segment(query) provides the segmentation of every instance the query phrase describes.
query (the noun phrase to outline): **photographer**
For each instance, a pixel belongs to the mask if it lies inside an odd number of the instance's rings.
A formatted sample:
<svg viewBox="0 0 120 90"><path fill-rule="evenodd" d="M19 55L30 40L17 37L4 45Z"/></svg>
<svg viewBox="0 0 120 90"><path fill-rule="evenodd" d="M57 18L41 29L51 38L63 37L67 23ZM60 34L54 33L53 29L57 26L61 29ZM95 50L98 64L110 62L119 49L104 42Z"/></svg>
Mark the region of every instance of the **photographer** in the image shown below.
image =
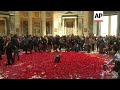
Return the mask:
<svg viewBox="0 0 120 90"><path fill-rule="evenodd" d="M120 76L120 49L114 56L112 60L103 66L105 66L109 65L113 62L115 62L115 65L113 69L115 71L118 73L118 79Z"/></svg>

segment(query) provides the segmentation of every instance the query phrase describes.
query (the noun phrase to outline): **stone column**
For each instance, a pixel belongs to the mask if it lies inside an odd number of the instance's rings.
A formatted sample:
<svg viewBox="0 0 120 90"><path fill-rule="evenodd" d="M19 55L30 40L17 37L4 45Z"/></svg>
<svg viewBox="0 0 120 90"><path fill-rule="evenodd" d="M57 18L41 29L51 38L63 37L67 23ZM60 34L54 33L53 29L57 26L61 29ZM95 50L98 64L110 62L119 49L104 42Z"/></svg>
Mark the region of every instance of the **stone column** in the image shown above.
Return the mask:
<svg viewBox="0 0 120 90"><path fill-rule="evenodd" d="M45 36L46 34L46 11L41 11L42 17L42 36Z"/></svg>
<svg viewBox="0 0 120 90"><path fill-rule="evenodd" d="M117 35L120 36L120 12L118 13L117 24Z"/></svg>
<svg viewBox="0 0 120 90"><path fill-rule="evenodd" d="M97 22L97 35L95 36L99 36L101 34L100 31L100 22Z"/></svg>
<svg viewBox="0 0 120 90"><path fill-rule="evenodd" d="M54 15L55 11L53 11L52 22L52 36L54 36Z"/></svg>
<svg viewBox="0 0 120 90"><path fill-rule="evenodd" d="M101 22L99 22L99 35L101 35Z"/></svg>
<svg viewBox="0 0 120 90"><path fill-rule="evenodd" d="M28 35L32 35L32 11L28 11Z"/></svg>
<svg viewBox="0 0 120 90"><path fill-rule="evenodd" d="M109 17L108 28L108 35L111 35L111 14Z"/></svg>
<svg viewBox="0 0 120 90"><path fill-rule="evenodd" d="M5 32L6 32L5 35L9 35L10 34L9 25L9 17L6 17L6 24L7 28Z"/></svg>
<svg viewBox="0 0 120 90"><path fill-rule="evenodd" d="M75 29L74 34L77 35L77 18L75 18Z"/></svg>
<svg viewBox="0 0 120 90"><path fill-rule="evenodd" d="M93 22L93 33L96 37L97 35L97 22Z"/></svg>
<svg viewBox="0 0 120 90"><path fill-rule="evenodd" d="M15 33L20 34L21 33L20 26L20 11L15 11Z"/></svg>
<svg viewBox="0 0 120 90"><path fill-rule="evenodd" d="M62 18L62 21L63 33L65 36L64 24L64 18Z"/></svg>

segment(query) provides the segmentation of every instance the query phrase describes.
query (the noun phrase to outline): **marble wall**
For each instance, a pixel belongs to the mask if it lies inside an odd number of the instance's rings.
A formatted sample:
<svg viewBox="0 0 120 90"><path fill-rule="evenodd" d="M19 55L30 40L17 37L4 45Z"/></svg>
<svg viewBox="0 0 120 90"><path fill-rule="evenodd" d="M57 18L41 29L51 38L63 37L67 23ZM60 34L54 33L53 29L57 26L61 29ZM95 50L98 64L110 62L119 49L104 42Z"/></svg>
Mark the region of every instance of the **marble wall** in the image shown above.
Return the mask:
<svg viewBox="0 0 120 90"><path fill-rule="evenodd" d="M93 14L91 10L91 12L89 11L30 11L32 12L28 11L11 11L9 12L10 14L7 21L8 21L8 28L9 34L14 34L16 33L21 35L25 33L26 33L34 35L36 33L43 35L44 35L48 34L46 33L46 29L48 30L46 26L46 22L48 23L49 21L50 25L50 34L55 35L63 35L65 34L64 27L65 23L63 19L62 18L63 15L68 15L66 16L72 15L76 17L77 19L74 20L74 30L75 28L74 32L75 34L80 35L85 34L83 35L88 35L88 34L93 32L93 20L92 16ZM28 24L22 25L25 23L23 22L28 22ZM27 29L24 29L24 27L27 27Z"/></svg>

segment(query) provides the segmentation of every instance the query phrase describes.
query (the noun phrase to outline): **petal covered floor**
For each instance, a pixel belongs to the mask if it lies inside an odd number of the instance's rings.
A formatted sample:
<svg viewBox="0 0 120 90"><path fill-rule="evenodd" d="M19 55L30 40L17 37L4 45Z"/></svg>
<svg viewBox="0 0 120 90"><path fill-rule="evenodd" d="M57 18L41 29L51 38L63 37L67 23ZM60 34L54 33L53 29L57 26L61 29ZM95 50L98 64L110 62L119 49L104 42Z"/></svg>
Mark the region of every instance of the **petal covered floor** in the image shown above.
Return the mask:
<svg viewBox="0 0 120 90"><path fill-rule="evenodd" d="M108 55L105 55L96 53L86 54L83 52L61 52L61 62L59 63L54 63L54 56L58 53L54 52L53 53L45 52L33 52L33 54L27 54L21 53L21 60L15 62L15 64L10 66L5 66L6 62L7 64L6 58L7 57L3 56L3 60L0 61L0 78L3 79L112 79L117 77L117 74L113 71L111 71L111 70L114 65L109 65L109 67L105 70L104 71L103 65L111 59L112 57Z"/></svg>

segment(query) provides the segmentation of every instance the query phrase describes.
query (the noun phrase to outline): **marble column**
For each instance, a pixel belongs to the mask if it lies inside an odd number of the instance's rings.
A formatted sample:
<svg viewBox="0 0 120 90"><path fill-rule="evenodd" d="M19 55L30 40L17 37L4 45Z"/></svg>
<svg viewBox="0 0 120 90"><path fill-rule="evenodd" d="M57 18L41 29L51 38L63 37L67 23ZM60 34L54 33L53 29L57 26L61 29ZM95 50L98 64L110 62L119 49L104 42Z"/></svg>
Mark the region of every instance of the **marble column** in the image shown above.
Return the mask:
<svg viewBox="0 0 120 90"><path fill-rule="evenodd" d="M97 35L95 36L99 36L100 34L100 22L97 22Z"/></svg>
<svg viewBox="0 0 120 90"><path fill-rule="evenodd" d="M118 13L117 24L117 35L120 36L120 12Z"/></svg>
<svg viewBox="0 0 120 90"><path fill-rule="evenodd" d="M32 11L28 11L28 35L32 35Z"/></svg>
<svg viewBox="0 0 120 90"><path fill-rule="evenodd" d="M74 34L77 35L77 18L75 18L75 29Z"/></svg>
<svg viewBox="0 0 120 90"><path fill-rule="evenodd" d="M99 35L101 35L101 22L99 22Z"/></svg>
<svg viewBox="0 0 120 90"><path fill-rule="evenodd" d="M96 37L97 35L97 22L93 22L93 33Z"/></svg>
<svg viewBox="0 0 120 90"><path fill-rule="evenodd" d="M55 11L53 11L52 20L52 36L54 36L54 22L55 24L54 17Z"/></svg>
<svg viewBox="0 0 120 90"><path fill-rule="evenodd" d="M10 34L9 25L9 17L6 17L6 24L7 28L5 32L5 35L9 35Z"/></svg>
<svg viewBox="0 0 120 90"><path fill-rule="evenodd" d="M109 17L108 28L108 35L111 35L111 14Z"/></svg>
<svg viewBox="0 0 120 90"><path fill-rule="evenodd" d="M46 11L43 11L41 12L42 16L42 36L45 36L46 34Z"/></svg>
<svg viewBox="0 0 120 90"><path fill-rule="evenodd" d="M64 24L64 17L62 20L62 24L63 30L62 30L64 35L65 35Z"/></svg>
<svg viewBox="0 0 120 90"><path fill-rule="evenodd" d="M21 33L20 26L20 11L15 11L15 33L16 33L20 34Z"/></svg>

